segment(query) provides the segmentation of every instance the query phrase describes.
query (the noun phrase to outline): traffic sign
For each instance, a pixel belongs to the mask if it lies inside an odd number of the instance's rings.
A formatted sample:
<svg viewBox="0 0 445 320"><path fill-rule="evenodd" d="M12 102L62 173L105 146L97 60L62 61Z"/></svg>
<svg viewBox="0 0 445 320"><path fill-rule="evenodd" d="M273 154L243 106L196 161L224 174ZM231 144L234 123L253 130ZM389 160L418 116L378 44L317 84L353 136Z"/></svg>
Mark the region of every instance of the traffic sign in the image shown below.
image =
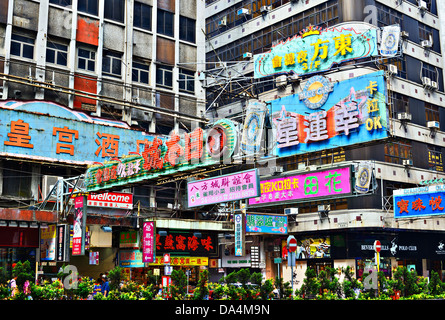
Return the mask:
<svg viewBox="0 0 445 320"><path fill-rule="evenodd" d="M381 250L381 244L379 240L376 240L374 243L374 248L375 252L379 253Z"/></svg>
<svg viewBox="0 0 445 320"><path fill-rule="evenodd" d="M287 240L288 251L291 252L295 252L297 249L297 241L294 236L289 236Z"/></svg>

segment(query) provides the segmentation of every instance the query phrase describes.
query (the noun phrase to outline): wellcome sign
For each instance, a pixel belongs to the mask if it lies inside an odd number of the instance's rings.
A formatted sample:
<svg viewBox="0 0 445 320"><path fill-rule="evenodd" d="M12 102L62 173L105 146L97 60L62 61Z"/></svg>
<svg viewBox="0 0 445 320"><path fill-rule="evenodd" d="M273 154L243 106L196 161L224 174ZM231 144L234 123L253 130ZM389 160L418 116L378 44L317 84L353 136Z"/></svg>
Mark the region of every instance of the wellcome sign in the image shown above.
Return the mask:
<svg viewBox="0 0 445 320"><path fill-rule="evenodd" d="M145 141L143 145L143 151L139 153L133 152L119 159L115 158L104 164L100 163L90 166L86 172L85 183L88 192L111 188L155 178L183 171L220 163L233 155L237 141L237 135L234 124L229 120L223 119L218 121L208 130L197 128L190 133L186 133L180 136L173 131L168 137L162 136L156 137L150 141Z"/></svg>

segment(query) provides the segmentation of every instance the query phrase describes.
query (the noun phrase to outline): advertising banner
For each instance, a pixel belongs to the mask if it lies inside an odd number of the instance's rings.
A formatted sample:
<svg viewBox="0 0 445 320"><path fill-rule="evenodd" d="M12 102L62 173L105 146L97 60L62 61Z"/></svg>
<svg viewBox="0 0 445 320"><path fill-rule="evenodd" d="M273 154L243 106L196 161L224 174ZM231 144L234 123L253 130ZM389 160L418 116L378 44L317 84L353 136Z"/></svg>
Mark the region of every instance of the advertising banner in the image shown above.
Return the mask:
<svg viewBox="0 0 445 320"><path fill-rule="evenodd" d="M123 268L136 268L145 267L145 264L142 260L142 252L139 250L120 250L118 255L119 259L119 266Z"/></svg>
<svg viewBox="0 0 445 320"><path fill-rule="evenodd" d="M387 138L389 129L388 114L386 105L387 97L386 86L383 70L338 82L332 82L327 78L320 76L311 77L304 85L300 93L270 101L273 127L276 133L276 143L273 153L279 157L283 157L368 142L375 140Z"/></svg>
<svg viewBox="0 0 445 320"><path fill-rule="evenodd" d="M390 25L392 26L387 26L383 27L382 31L380 49L379 51L382 56L390 57L395 56L398 52L399 43L400 37L400 25Z"/></svg>
<svg viewBox="0 0 445 320"><path fill-rule="evenodd" d="M293 73L297 75L307 74L327 70L334 66L346 61L354 59L359 59L378 55L377 38L377 28L371 28L369 24L357 23L352 23L335 26L325 29L313 26L303 30L300 34L279 43L271 48L271 50L265 53L254 55L254 78L260 78L281 73Z"/></svg>
<svg viewBox="0 0 445 320"><path fill-rule="evenodd" d="M82 255L86 254L85 253L85 239L86 217L86 196L79 196L74 199L74 218L73 225L72 256Z"/></svg>
<svg viewBox="0 0 445 320"><path fill-rule="evenodd" d="M445 185L431 185L415 188L394 190L393 192L394 218L406 218L424 216L441 215L445 214Z"/></svg>
<svg viewBox="0 0 445 320"><path fill-rule="evenodd" d="M57 236L56 234L57 239L56 258L58 262L68 261L69 259L69 230L68 225L57 225Z"/></svg>
<svg viewBox="0 0 445 320"><path fill-rule="evenodd" d="M53 224L52 225L48 225L45 229L45 227L41 227L41 236L40 234L41 241L40 245L41 259L43 261L54 261L56 258L56 226L57 225Z"/></svg>
<svg viewBox="0 0 445 320"><path fill-rule="evenodd" d="M245 254L245 217L245 213L240 213L238 214L234 214L234 219L235 229L234 233L235 241L235 256L244 256Z"/></svg>
<svg viewBox="0 0 445 320"><path fill-rule="evenodd" d="M260 194L260 188L258 169L249 170L221 176L215 178L211 178L193 181L187 183L188 197L188 207L193 207L224 202L239 200L256 197Z"/></svg>
<svg viewBox="0 0 445 320"><path fill-rule="evenodd" d="M287 216L281 215L256 214L251 214L247 213L246 216L246 232L260 233L275 234L281 234L283 235L288 233L288 221Z"/></svg>
<svg viewBox="0 0 445 320"><path fill-rule="evenodd" d="M240 150L246 155L251 155L259 153L263 142L264 130L265 125L265 121L268 111L266 104L262 102L256 102L250 101L247 107L245 121L244 121L242 137L240 146Z"/></svg>
<svg viewBox="0 0 445 320"><path fill-rule="evenodd" d="M331 245L329 237L320 238L312 237L308 237L306 238L301 238L297 239L297 250L295 251L296 255L296 259L306 259L327 258L331 258Z"/></svg>
<svg viewBox="0 0 445 320"><path fill-rule="evenodd" d="M261 196L255 198L249 199L249 205L269 204L273 204L286 201L290 201L294 202L306 200L309 198L328 197L351 194L352 190L351 185L351 167L339 167L331 169L315 172L311 172L260 181L261 189Z"/></svg>
<svg viewBox="0 0 445 320"><path fill-rule="evenodd" d="M207 257L200 257L178 256L173 256L172 258L171 256L170 266L208 266L209 264L209 258ZM151 266L164 266L163 256L156 256L156 258L154 262L149 264Z"/></svg>
<svg viewBox="0 0 445 320"><path fill-rule="evenodd" d="M130 193L107 192L99 194L91 194L93 193L88 194L87 203L88 207L103 207L121 209L133 209L133 195L134 194Z"/></svg>
<svg viewBox="0 0 445 320"><path fill-rule="evenodd" d="M155 227L155 222L153 221L147 221L143 223L143 229L142 240L143 244L142 248L143 252L143 262L150 262L148 263L154 262L155 256L155 251L156 247L155 240L155 236L156 232Z"/></svg>

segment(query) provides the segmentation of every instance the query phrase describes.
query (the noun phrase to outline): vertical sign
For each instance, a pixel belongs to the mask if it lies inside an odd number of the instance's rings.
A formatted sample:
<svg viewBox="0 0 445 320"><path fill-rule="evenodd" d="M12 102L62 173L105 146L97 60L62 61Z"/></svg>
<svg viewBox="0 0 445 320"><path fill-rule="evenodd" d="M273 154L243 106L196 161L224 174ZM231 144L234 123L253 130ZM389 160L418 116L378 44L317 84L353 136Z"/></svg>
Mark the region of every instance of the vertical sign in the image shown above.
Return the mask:
<svg viewBox="0 0 445 320"><path fill-rule="evenodd" d="M143 262L146 263L153 263L155 260L155 226L155 222L153 221L146 221L148 222L144 222L143 227Z"/></svg>
<svg viewBox="0 0 445 320"><path fill-rule="evenodd" d="M41 258L42 261L54 261L56 258L56 225L49 225L45 228L41 228L41 242L40 246Z"/></svg>
<svg viewBox="0 0 445 320"><path fill-rule="evenodd" d="M85 255L85 238L86 216L86 206L85 204L86 200L86 196L79 196L75 198L74 203L75 203L74 208L73 234L73 239L72 254L73 256L78 255Z"/></svg>
<svg viewBox="0 0 445 320"><path fill-rule="evenodd" d="M67 225L58 225L57 228L57 235L56 233L57 241L56 254L56 258L57 262L68 261L68 259L67 255L68 251L67 248L69 239L68 238L69 235L67 229Z"/></svg>
<svg viewBox="0 0 445 320"><path fill-rule="evenodd" d="M235 227L235 256L244 256L245 254L245 247L244 242L245 244L245 215L241 213L240 214L236 214L234 215Z"/></svg>

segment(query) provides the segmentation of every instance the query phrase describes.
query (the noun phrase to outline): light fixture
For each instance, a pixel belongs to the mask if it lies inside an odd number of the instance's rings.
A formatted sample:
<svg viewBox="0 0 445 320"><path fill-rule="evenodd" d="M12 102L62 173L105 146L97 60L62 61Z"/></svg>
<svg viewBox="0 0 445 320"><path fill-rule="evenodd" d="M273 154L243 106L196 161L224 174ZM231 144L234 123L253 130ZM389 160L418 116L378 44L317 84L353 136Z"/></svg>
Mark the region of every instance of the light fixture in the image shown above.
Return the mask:
<svg viewBox="0 0 445 320"><path fill-rule="evenodd" d="M202 236L203 235L199 232L194 232L193 235L198 238L201 238Z"/></svg>
<svg viewBox="0 0 445 320"><path fill-rule="evenodd" d="M112 227L108 226L102 226L101 228L103 232L108 232L106 233L112 232Z"/></svg>
<svg viewBox="0 0 445 320"><path fill-rule="evenodd" d="M161 236L167 236L167 231L160 231L157 233Z"/></svg>

